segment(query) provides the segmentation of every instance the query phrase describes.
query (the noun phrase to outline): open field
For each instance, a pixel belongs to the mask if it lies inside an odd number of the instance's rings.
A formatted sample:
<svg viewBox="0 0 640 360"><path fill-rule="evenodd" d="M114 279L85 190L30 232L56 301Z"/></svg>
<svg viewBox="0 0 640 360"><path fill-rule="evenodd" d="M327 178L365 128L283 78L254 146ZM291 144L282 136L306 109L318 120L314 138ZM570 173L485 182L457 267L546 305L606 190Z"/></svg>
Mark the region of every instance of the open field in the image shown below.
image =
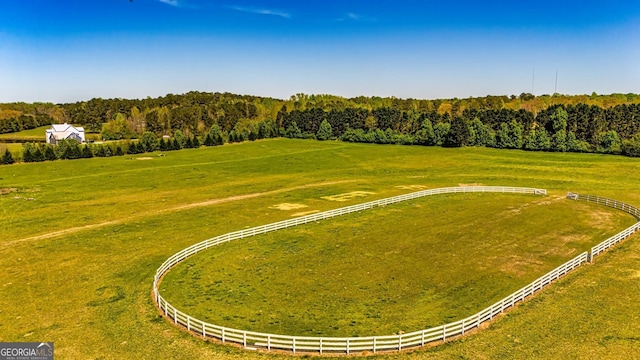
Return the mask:
<svg viewBox="0 0 640 360"><path fill-rule="evenodd" d="M5 149L7 149L14 154L19 154L22 150L22 143L0 143L0 153L4 153Z"/></svg>
<svg viewBox="0 0 640 360"><path fill-rule="evenodd" d="M498 194L459 194L444 196L433 196L275 232L217 246L178 265L165 276L160 291L169 302L196 318L228 327L271 333L343 337L399 334L429 328L464 318L490 305L527 284L606 238L634 223L635 219L627 214L595 205L556 198Z"/></svg>
<svg viewBox="0 0 640 360"><path fill-rule="evenodd" d="M474 148L455 149L367 145L278 139L274 140L174 152L145 161L119 157L0 166L0 234L0 336L3 341L55 341L57 358L277 358L275 354L256 354L199 340L160 319L150 297L152 277L157 267L171 254L203 239L234 230L289 218L294 212L320 211L413 191L406 188L451 186L476 183L548 188L550 200L571 191L609 197L640 205L640 160L600 155L536 153ZM415 358L602 358L639 357L640 309L639 294L640 242L637 235L597 260L595 265L582 268L480 332L449 344L409 354ZM453 215L466 200L482 202L496 214L514 206L542 200L534 197L499 196L505 209L484 195L447 205L432 197L396 208L404 212L420 204L425 212L433 202ZM586 204L558 202L559 220L568 219L574 209L612 214L602 226L615 227L617 221L630 221L625 215ZM588 229L580 218L564 229L577 229L601 237L613 228ZM359 191L373 193L339 202L322 198ZM308 207L284 210L273 207L279 204L304 204ZM382 219L395 214L390 207L381 210ZM228 246L229 250L244 251L240 242ZM431 216L444 225L449 217ZM277 241L283 233L274 233L272 241ZM582 249L586 243L572 245Z"/></svg>
<svg viewBox="0 0 640 360"><path fill-rule="evenodd" d="M0 134L0 139L17 139L44 142L45 138L46 130L50 128L50 124L45 126L39 127L33 129L25 130L19 132Z"/></svg>

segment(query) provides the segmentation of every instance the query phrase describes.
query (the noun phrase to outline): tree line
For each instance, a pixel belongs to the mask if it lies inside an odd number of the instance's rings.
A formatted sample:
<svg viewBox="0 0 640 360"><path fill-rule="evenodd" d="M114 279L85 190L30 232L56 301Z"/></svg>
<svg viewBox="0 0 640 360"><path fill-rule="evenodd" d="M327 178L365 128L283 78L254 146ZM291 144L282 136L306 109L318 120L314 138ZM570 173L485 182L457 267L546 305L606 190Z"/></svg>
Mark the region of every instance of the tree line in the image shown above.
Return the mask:
<svg viewBox="0 0 640 360"><path fill-rule="evenodd" d="M527 110L493 109L486 110L468 109L455 116L435 111L426 112L413 110L403 111L393 108L380 108L372 110L351 108L327 111L317 108L287 111L284 106L275 120L285 136L295 138L327 138L327 129L331 130L330 138L353 142L408 144L457 147L462 146L485 146L499 148L547 151L595 152L637 156L637 148L640 137L640 104L620 105L605 109L592 105L579 104L574 106L555 105L535 114Z"/></svg>
<svg viewBox="0 0 640 360"><path fill-rule="evenodd" d="M111 156L139 149L137 144L152 133L158 140L157 150L168 151L176 148L173 141L182 136L199 146L283 136L293 138L335 139L353 142L438 146L481 146L538 151L564 151L609 153L638 156L637 144L640 137L640 96L633 94L592 95L567 96L559 94L538 96L523 93L519 96L488 96L480 98L426 100L371 97L342 98L338 96L297 94L286 100L225 93L190 92L185 94L143 99L98 99L68 104L0 104L0 130L17 131L62 121L84 126L88 132L99 132L104 140L123 140L126 146L90 144L91 156ZM42 159L34 147L12 157ZM74 149L67 156L59 149L56 158L80 158ZM160 147L166 136L172 139L170 144ZM211 129L216 129L216 140L206 139L212 137ZM180 148L189 147L186 141L179 141ZM46 145L37 146L44 155ZM30 158L29 152L37 154ZM84 156L90 156L86 149Z"/></svg>
<svg viewBox="0 0 640 360"><path fill-rule="evenodd" d="M50 125L54 122L53 118L46 114L27 115L23 114L19 114L14 117L0 118L0 134L10 133L17 132L25 130L33 129L41 126Z"/></svg>

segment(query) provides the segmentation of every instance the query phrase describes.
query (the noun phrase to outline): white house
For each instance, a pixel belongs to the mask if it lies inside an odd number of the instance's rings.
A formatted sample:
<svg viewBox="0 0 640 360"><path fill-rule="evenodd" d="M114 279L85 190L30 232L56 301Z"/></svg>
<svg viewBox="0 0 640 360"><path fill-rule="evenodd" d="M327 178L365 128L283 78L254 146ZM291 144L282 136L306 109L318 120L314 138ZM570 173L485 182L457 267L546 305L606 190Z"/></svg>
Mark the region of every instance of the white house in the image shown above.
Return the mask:
<svg viewBox="0 0 640 360"><path fill-rule="evenodd" d="M68 139L72 139L77 141L81 143L85 142L85 135L84 128L80 127L75 127L69 124L66 123L62 124L53 124L50 129L46 130L46 142L49 144L56 145L58 141Z"/></svg>

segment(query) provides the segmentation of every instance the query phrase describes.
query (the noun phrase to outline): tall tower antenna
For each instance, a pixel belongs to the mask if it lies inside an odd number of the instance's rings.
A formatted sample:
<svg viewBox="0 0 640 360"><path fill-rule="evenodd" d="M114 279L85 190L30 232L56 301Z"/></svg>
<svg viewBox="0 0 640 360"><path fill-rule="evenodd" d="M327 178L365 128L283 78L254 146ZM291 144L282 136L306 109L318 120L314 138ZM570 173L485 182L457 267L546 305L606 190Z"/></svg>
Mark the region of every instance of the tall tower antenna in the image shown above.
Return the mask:
<svg viewBox="0 0 640 360"><path fill-rule="evenodd" d="M557 88L558 76L558 70L556 70L555 85L554 90L554 94L558 93L557 92Z"/></svg>
<svg viewBox="0 0 640 360"><path fill-rule="evenodd" d="M533 96L534 90L535 74L535 66L533 69L532 76L532 80L531 93Z"/></svg>

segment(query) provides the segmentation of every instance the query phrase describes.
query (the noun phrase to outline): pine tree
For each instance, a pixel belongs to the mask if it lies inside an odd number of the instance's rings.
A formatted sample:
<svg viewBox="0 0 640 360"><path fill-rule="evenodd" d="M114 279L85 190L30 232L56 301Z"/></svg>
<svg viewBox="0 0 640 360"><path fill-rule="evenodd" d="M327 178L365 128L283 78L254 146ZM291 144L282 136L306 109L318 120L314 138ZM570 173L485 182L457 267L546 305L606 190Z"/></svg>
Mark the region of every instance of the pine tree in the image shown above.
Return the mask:
<svg viewBox="0 0 640 360"><path fill-rule="evenodd" d="M33 154L33 161L38 162L42 162L45 160L44 155L44 154L41 149L40 146L36 146L34 151Z"/></svg>
<svg viewBox="0 0 640 360"><path fill-rule="evenodd" d="M96 158L97 157L106 157L106 155L104 147L101 145L97 145L95 153Z"/></svg>
<svg viewBox="0 0 640 360"><path fill-rule="evenodd" d="M136 154L137 152L137 147L135 142L129 142L128 145L126 153L130 155Z"/></svg>
<svg viewBox="0 0 640 360"><path fill-rule="evenodd" d="M470 134L469 129L465 121L462 117L456 116L452 121L450 129L446 137L444 142L444 146L451 147L459 147L467 145L469 138Z"/></svg>
<svg viewBox="0 0 640 360"><path fill-rule="evenodd" d="M159 141L159 150L162 151L167 151L167 144L164 139L165 138L161 138Z"/></svg>
<svg viewBox="0 0 640 360"><path fill-rule="evenodd" d="M84 158L91 158L94 156L92 150L89 145L85 145L82 149L81 157Z"/></svg>
<svg viewBox="0 0 640 360"><path fill-rule="evenodd" d="M5 151L1 159L0 158L1 163L6 165L13 164L15 161L12 154L9 150L10 149L5 149Z"/></svg>
<svg viewBox="0 0 640 360"><path fill-rule="evenodd" d="M34 160L33 149L33 145L29 143L27 143L23 145L23 155L22 157L24 162L32 162L36 160Z"/></svg>
<svg viewBox="0 0 640 360"><path fill-rule="evenodd" d="M213 146L214 144L210 133L207 133L205 137L203 145L204 144L206 146Z"/></svg>
<svg viewBox="0 0 640 360"><path fill-rule="evenodd" d="M316 134L316 138L319 140L327 140L331 138L332 136L332 128L329 122L326 119L322 121Z"/></svg>
<svg viewBox="0 0 640 360"><path fill-rule="evenodd" d="M47 145L45 148L44 153L44 157L46 161L50 161L57 160L57 158L54 150L52 146L51 145Z"/></svg>

